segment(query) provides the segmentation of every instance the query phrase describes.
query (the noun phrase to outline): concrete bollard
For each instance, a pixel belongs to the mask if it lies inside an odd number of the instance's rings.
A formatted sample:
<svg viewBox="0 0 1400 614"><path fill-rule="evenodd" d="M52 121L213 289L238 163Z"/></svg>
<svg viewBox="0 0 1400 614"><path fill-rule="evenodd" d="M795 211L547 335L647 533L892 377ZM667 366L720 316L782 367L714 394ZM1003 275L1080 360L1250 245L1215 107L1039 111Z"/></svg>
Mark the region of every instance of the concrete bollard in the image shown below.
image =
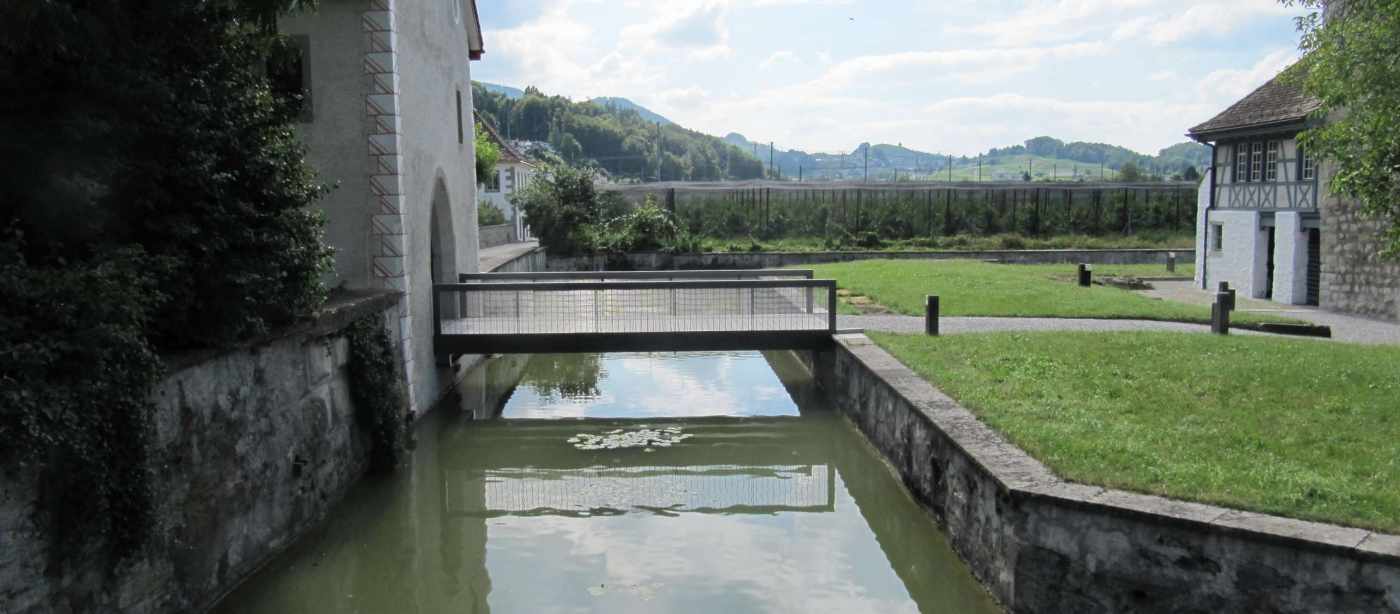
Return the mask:
<svg viewBox="0 0 1400 614"><path fill-rule="evenodd" d="M1092 283L1092 269L1090 265L1082 263L1078 265L1078 285L1081 287L1090 287Z"/></svg>
<svg viewBox="0 0 1400 614"><path fill-rule="evenodd" d="M1229 302L1233 300L1229 292L1218 292L1216 296L1216 300L1212 307L1211 332L1220 335L1228 335L1230 326L1230 311Z"/></svg>
<svg viewBox="0 0 1400 614"><path fill-rule="evenodd" d="M940 332L939 323L940 299L935 295L928 295L926 298L926 334L930 336L939 336Z"/></svg>
<svg viewBox="0 0 1400 614"><path fill-rule="evenodd" d="M1167 255L1167 262L1166 269L1168 273L1174 273L1176 270L1177 253L1173 252L1169 252Z"/></svg>

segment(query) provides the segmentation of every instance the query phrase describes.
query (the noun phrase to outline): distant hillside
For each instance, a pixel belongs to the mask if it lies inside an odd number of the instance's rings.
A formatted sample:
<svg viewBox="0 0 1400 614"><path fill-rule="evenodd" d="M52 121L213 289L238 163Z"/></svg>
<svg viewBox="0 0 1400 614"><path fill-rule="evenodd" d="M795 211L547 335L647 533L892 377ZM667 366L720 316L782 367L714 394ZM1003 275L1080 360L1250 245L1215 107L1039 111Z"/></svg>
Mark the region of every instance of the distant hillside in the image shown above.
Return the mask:
<svg viewBox="0 0 1400 614"><path fill-rule="evenodd" d="M598 97L588 101L606 108L614 107L621 110L633 110L637 112L642 119L654 123L660 123L664 125L676 125L672 121L652 111L625 98L617 97Z"/></svg>
<svg viewBox="0 0 1400 614"><path fill-rule="evenodd" d="M1208 162L1209 148L1188 141L1160 150L1155 156L1104 143L1066 142L1047 136L1032 138L1022 144L988 150L979 157L919 151L899 145L862 143L849 152L815 153L778 148L770 153L768 143L757 143L735 132L721 139L685 129L666 118L622 97L598 97L584 103L547 95L533 87L522 90L506 86L476 82L476 108L494 121L502 133L517 139L548 141L569 160L590 161L620 179L656 180L656 123L662 124L663 153L660 172L664 180L705 180L758 178L766 173L792 178L835 180L947 179L951 162L954 180L1022 180L1028 175L1035 180L1114 179L1125 164L1132 163L1149 176L1173 177L1182 174L1188 167L1203 168ZM551 127L551 117L559 122Z"/></svg>
<svg viewBox="0 0 1400 614"><path fill-rule="evenodd" d="M1086 177L1113 179L1124 164L1131 162L1144 172L1164 176L1180 175L1189 165L1199 169L1208 163L1209 149L1197 143L1184 142L1162 150L1155 156L1141 154L1122 147L1099 143L1065 142L1049 137L1037 137L1024 144L992 149L981 156L981 178L988 180L1018 180L1029 174L1036 179L1058 179ZM939 179L947 177L950 160L948 154L915 150L898 145L863 143L850 152L829 154L777 149L772 155L773 166L784 176L820 179L863 179L866 175L865 148L869 148L868 172L871 180L889 180L895 178L928 178ZM730 132L725 141L756 157L765 165L769 165L769 144L752 142L742 135ZM952 156L953 179L976 179L979 162L977 156Z"/></svg>
<svg viewBox="0 0 1400 614"><path fill-rule="evenodd" d="M508 138L547 142L569 163L601 167L617 180L715 181L730 179L755 179L763 176L764 168L758 161L718 138L682 128L623 99L606 99L602 105L594 101L575 102L561 96L549 96L531 86L512 97L508 91L494 90L485 83L475 83L473 93L475 109Z"/></svg>
<svg viewBox="0 0 1400 614"><path fill-rule="evenodd" d="M524 96L525 92L517 88L496 84L484 82L474 82L474 84L481 85L486 91L502 95L513 100L518 99Z"/></svg>

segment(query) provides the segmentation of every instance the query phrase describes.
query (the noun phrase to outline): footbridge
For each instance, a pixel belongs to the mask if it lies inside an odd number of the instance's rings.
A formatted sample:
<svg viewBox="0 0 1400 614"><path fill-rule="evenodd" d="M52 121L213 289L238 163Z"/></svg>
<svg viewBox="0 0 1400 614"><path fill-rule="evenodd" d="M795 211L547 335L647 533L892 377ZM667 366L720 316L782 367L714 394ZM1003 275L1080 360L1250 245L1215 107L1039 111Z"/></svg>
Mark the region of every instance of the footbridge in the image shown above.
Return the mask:
<svg viewBox="0 0 1400 614"><path fill-rule="evenodd" d="M439 355L509 353L644 351L688 351L741 349L813 349L827 345L836 329L836 290L835 281L815 279L812 270L756 269L725 271L646 271L491 273L461 275L458 284L434 284L433 303L436 351Z"/></svg>

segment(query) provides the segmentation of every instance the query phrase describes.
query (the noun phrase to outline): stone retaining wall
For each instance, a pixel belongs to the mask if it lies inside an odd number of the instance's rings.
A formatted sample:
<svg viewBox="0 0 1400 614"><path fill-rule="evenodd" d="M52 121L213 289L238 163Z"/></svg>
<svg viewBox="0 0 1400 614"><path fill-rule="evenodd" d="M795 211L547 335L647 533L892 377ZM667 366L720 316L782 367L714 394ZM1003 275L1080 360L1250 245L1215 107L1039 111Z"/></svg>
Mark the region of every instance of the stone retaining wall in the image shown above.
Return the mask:
<svg viewBox="0 0 1400 614"><path fill-rule="evenodd" d="M788 266L877 259L926 260L969 259L1021 264L1091 263L1096 264L1166 264L1169 253L1176 253L1178 266L1194 264L1195 250L1188 248L1177 250L1150 249L1100 250L1017 250L894 252L875 251L861 252L725 252L694 254L673 254L650 252L619 254L602 256L550 257L548 267L550 271L741 269L780 268Z"/></svg>
<svg viewBox="0 0 1400 614"><path fill-rule="evenodd" d="M1381 254L1386 222L1364 216L1355 200L1324 192L1321 205L1322 221L1322 257L1320 303L1327 309L1400 322L1400 261L1382 259ZM1324 186L1329 184L1336 165L1324 164Z"/></svg>
<svg viewBox="0 0 1400 614"><path fill-rule="evenodd" d="M912 494L944 524L950 543L997 598L1013 612L1400 612L1400 538L1358 529L1319 524L1064 482L862 335L838 335L833 351L816 356L823 384L835 405L850 417L898 471Z"/></svg>
<svg viewBox="0 0 1400 614"><path fill-rule="evenodd" d="M337 298L317 321L234 350L168 359L169 374L154 390L156 435L153 449L156 532L148 549L104 583L101 563L92 561L47 574L44 539L30 519L37 487L35 475L8 471L0 475L0 613L33 614L44 612L119 612L135 614L202 611L311 528L316 526L359 478L367 466L367 437L356 424L346 369L348 345L343 329L362 316L378 313L387 327L398 327L398 294L377 292Z"/></svg>
<svg viewBox="0 0 1400 614"><path fill-rule="evenodd" d="M516 241L515 232L515 228L513 224L508 223L504 224L478 227L478 233L479 249L485 249L514 242Z"/></svg>

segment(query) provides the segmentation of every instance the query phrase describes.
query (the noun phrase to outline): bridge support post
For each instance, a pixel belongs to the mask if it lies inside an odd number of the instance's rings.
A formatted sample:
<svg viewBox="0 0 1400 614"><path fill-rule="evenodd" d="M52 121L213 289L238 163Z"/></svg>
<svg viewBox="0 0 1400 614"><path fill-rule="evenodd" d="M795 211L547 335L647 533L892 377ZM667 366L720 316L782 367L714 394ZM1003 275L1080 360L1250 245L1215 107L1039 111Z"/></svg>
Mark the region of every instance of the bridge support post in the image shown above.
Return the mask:
<svg viewBox="0 0 1400 614"><path fill-rule="evenodd" d="M828 323L828 328L833 334L837 329L837 292L834 284L827 287Z"/></svg>

